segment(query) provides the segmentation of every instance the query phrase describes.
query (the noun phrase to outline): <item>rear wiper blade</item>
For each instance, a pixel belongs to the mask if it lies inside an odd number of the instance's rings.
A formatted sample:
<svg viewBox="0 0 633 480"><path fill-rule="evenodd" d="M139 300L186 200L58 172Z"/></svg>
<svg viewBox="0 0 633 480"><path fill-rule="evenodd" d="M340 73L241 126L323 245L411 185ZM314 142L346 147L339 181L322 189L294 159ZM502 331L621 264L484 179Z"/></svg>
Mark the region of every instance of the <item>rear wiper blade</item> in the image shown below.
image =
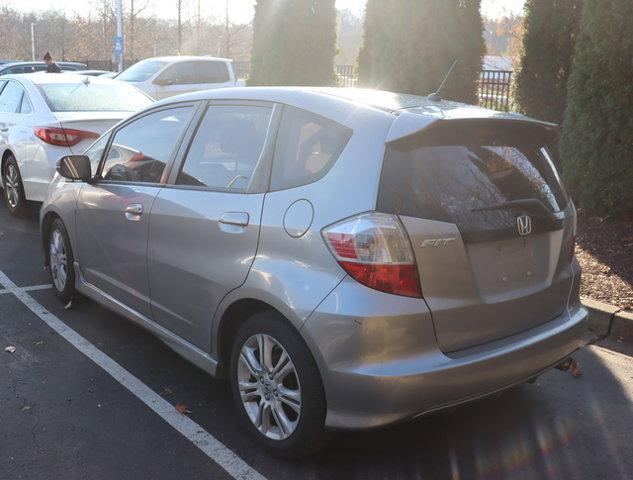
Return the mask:
<svg viewBox="0 0 633 480"><path fill-rule="evenodd" d="M503 209L520 210L537 213L545 213L549 218L555 217L555 213L538 199L534 198L528 198L526 199L522 199L514 200L492 205L474 208L471 209L472 212L484 211L501 210Z"/></svg>

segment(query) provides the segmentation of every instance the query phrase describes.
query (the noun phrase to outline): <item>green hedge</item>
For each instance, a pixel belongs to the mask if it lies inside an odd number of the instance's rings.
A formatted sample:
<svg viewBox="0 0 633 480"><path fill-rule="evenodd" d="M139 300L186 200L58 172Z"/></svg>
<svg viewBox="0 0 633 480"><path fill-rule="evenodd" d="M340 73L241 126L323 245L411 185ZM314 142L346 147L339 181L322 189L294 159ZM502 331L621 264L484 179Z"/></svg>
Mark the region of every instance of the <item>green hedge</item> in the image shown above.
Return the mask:
<svg viewBox="0 0 633 480"><path fill-rule="evenodd" d="M563 120L566 101L568 79L570 75L582 9L582 0L528 0L525 6L524 33L522 43L520 67L516 75L515 88L515 99L521 111L532 117L560 124Z"/></svg>
<svg viewBox="0 0 633 480"><path fill-rule="evenodd" d="M585 209L597 214L620 214L633 211L633 0L589 0L585 4L572 72L568 87L567 105L561 145L565 176L575 198Z"/></svg>
<svg viewBox="0 0 633 480"><path fill-rule="evenodd" d="M360 85L406 93L426 95L437 89L453 61L457 58L458 64L441 95L446 98L472 103L478 103L477 86L485 49L482 19L480 13L480 0L368 0L366 11L364 44L359 56L359 81Z"/></svg>
<svg viewBox="0 0 633 480"><path fill-rule="evenodd" d="M323 86L336 84L334 61L336 53L336 17L335 0L258 0L255 6L254 34L249 85L306 85Z"/></svg>

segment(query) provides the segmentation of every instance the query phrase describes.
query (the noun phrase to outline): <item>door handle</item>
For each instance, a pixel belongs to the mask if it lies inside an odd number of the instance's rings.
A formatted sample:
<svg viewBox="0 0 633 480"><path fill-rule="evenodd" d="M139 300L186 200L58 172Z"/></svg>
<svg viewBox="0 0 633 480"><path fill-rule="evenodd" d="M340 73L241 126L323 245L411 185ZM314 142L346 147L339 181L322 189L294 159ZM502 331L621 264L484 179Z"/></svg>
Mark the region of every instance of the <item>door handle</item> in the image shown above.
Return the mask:
<svg viewBox="0 0 633 480"><path fill-rule="evenodd" d="M226 212L220 217L219 221L221 224L238 226L243 227L247 226L249 223L249 214L245 212Z"/></svg>
<svg viewBox="0 0 633 480"><path fill-rule="evenodd" d="M143 212L143 208L142 204L129 204L125 209L125 216L127 220L134 221L139 221Z"/></svg>

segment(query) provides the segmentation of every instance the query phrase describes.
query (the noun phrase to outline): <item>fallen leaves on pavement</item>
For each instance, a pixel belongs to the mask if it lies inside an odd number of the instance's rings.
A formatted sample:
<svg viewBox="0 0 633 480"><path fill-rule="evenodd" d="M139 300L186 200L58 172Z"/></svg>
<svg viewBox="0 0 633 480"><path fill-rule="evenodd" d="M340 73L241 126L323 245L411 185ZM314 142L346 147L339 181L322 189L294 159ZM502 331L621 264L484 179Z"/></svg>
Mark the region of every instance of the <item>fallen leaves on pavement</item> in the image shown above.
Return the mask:
<svg viewBox="0 0 633 480"><path fill-rule="evenodd" d="M191 412L189 408L185 405L181 404L176 404L175 408L177 412L184 415L185 414L191 414Z"/></svg>
<svg viewBox="0 0 633 480"><path fill-rule="evenodd" d="M569 370L571 374L575 377L578 377L582 375L582 371L580 367L578 362L575 360L573 360L570 366Z"/></svg>
<svg viewBox="0 0 633 480"><path fill-rule="evenodd" d="M16 347L11 345L12 346L8 346L5 348L5 352L12 354L16 351Z"/></svg>

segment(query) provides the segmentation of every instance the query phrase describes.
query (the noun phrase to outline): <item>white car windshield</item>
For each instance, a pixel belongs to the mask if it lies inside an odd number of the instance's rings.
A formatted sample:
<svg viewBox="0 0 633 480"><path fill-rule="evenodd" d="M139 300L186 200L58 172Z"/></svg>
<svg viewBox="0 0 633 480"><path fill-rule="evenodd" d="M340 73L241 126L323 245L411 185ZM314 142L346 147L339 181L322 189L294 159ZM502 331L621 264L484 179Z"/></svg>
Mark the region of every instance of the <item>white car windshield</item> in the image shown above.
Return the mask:
<svg viewBox="0 0 633 480"><path fill-rule="evenodd" d="M151 77L167 64L167 62L154 60L144 60L133 65L115 77L117 78L115 79L130 82L142 82L147 80Z"/></svg>
<svg viewBox="0 0 633 480"><path fill-rule="evenodd" d="M131 112L136 111L151 104L152 100L143 93L135 88L124 84L109 84L86 82L80 82L76 84L42 84L37 86L52 112L74 112L78 111L85 112L105 111L116 112Z"/></svg>

